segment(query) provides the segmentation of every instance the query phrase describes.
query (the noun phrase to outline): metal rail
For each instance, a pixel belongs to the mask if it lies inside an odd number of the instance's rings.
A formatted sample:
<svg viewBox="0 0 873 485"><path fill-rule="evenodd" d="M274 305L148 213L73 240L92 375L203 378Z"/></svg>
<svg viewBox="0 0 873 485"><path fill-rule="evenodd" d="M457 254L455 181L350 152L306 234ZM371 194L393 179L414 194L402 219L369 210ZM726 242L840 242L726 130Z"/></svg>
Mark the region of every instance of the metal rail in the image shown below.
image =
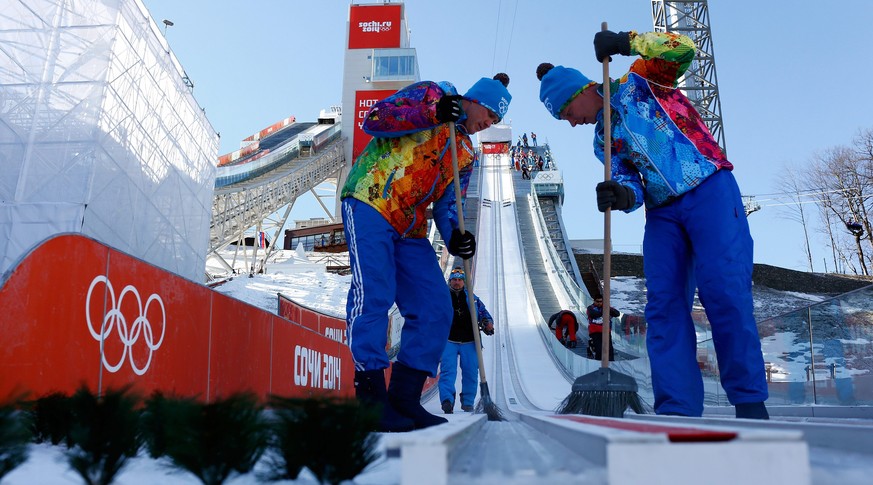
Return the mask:
<svg viewBox="0 0 873 485"><path fill-rule="evenodd" d="M313 189L324 181L337 173L346 164L342 139L325 146L314 156L297 158L269 172L254 179L215 190L210 231L210 253L214 254L234 241L240 240L247 229L256 227L272 214L293 203L300 196ZM281 227L278 227L271 240L271 247L276 244Z"/></svg>

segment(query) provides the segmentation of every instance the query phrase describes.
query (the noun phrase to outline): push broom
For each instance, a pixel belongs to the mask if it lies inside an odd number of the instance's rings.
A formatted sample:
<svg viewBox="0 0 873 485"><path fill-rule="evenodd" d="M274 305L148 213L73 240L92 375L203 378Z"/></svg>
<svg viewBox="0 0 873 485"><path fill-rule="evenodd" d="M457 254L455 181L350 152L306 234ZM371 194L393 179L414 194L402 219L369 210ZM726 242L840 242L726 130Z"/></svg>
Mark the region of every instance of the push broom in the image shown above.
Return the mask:
<svg viewBox="0 0 873 485"><path fill-rule="evenodd" d="M629 407L638 414L645 413L638 392L638 385L634 378L609 368L610 322L609 307L611 264L611 211L608 207L604 212L603 321L601 366L597 371L581 376L575 380L571 392L560 405L557 412L561 414L580 414L610 417L623 417L625 410ZM611 177L611 112L610 97L609 56L603 59L603 97L604 101L603 112L604 136L604 177L607 182ZM602 31L607 30L607 22L602 22Z"/></svg>
<svg viewBox="0 0 873 485"><path fill-rule="evenodd" d="M467 290L467 301L473 329L474 342L478 360L480 384L480 399L476 406L475 412L485 412L489 421L504 421L505 419L501 411L491 398L486 378L478 322L478 317L475 302L471 264L469 259L464 259L465 283ZM450 121L450 144L455 192L460 234L465 234L464 217L457 156L456 133L455 123Z"/></svg>

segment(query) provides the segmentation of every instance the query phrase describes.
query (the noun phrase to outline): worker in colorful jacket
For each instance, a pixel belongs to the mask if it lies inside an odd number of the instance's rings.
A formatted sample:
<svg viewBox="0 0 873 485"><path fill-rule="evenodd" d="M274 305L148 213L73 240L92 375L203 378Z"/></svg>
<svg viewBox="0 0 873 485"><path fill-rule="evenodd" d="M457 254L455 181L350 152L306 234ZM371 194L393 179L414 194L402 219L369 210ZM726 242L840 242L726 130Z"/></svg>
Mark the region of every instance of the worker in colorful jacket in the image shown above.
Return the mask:
<svg viewBox="0 0 873 485"><path fill-rule="evenodd" d="M475 253L475 237L471 232L459 232L455 201L449 123L457 123L457 154L461 183L466 188L475 158L471 135L496 123L506 114L511 98L506 88L510 78L502 73L490 78L481 78L461 97L451 83L425 81L413 84L374 104L363 123L363 130L374 137L355 161L341 193L344 230L349 249L352 279L347 302L348 343L354 360L356 394L359 400L380 405L382 412L381 431L403 431L428 427L446 422L444 418L429 414L420 404L420 396L426 377L435 377L452 321L452 302L436 256L427 236L426 208L433 203L433 219L451 254L469 260ZM386 351L388 312L395 301L405 320L401 335L401 348L391 370L391 380L386 394L384 371L390 364Z"/></svg>
<svg viewBox="0 0 873 485"><path fill-rule="evenodd" d="M692 104L676 85L695 57L695 45L689 37L673 33L599 32L594 37L595 56L599 62L615 54L639 56L627 73L610 85L612 143L611 180L599 183L596 189L598 209L631 212L645 204L647 211L643 246L647 294L647 342L657 414L702 415L704 391L696 356L696 335L691 313L695 285L710 322L719 363L721 383L739 418L769 418L764 402L768 396L762 352L753 310L751 283L753 244L733 168ZM604 155L603 87L575 69L543 63L536 70L541 83L540 99L554 118L567 121L572 125L595 124L594 153L602 162Z"/></svg>

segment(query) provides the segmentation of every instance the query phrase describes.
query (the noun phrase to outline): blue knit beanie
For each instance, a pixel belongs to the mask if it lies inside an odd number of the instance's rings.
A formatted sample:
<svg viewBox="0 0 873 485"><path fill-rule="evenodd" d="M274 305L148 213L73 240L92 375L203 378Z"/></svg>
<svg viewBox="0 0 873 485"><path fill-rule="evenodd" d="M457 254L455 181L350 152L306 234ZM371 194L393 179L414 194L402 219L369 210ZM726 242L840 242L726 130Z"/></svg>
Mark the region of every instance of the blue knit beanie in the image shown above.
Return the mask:
<svg viewBox="0 0 873 485"><path fill-rule="evenodd" d="M553 117L560 120L560 111L571 98L579 91L596 84L576 69L559 66L550 67L543 75L539 74L544 66L552 66L544 62L538 69L538 76L541 80L540 99Z"/></svg>
<svg viewBox="0 0 873 485"><path fill-rule="evenodd" d="M508 85L509 77L502 73L495 76L497 78L501 77L505 79L505 83L497 79L482 78L478 81L462 96L469 101L482 105L497 115L499 119L503 119L507 111L512 98L506 87Z"/></svg>

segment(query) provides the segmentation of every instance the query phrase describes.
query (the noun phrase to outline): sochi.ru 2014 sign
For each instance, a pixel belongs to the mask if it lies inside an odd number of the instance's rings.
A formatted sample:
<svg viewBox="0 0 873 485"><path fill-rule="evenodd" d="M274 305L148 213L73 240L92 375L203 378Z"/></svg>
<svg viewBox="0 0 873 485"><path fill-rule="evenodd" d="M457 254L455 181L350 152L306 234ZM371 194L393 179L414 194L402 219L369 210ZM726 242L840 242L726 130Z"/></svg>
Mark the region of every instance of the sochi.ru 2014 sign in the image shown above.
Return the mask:
<svg viewBox="0 0 873 485"><path fill-rule="evenodd" d="M388 48L400 48L400 25L402 9L401 5L378 5L360 6L352 5L350 9L349 42L348 49Z"/></svg>
<svg viewBox="0 0 873 485"><path fill-rule="evenodd" d="M294 385L319 389L339 389L341 384L342 359L338 357L299 345L295 345L294 352Z"/></svg>

